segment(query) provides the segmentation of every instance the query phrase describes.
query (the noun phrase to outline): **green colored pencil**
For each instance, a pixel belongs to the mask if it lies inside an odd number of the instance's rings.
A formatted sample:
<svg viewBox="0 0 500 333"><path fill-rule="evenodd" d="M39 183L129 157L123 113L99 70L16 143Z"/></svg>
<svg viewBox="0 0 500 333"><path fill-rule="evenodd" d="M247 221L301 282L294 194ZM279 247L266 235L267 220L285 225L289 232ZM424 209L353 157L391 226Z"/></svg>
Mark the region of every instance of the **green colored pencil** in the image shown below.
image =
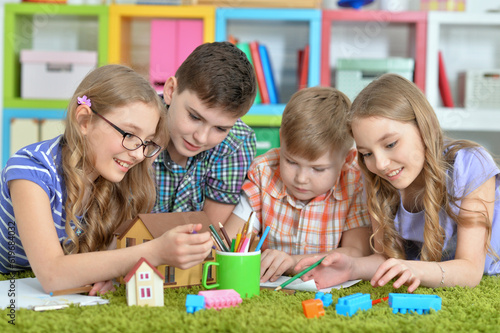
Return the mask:
<svg viewBox="0 0 500 333"><path fill-rule="evenodd" d="M225 245L220 236L217 232L212 224L210 224L209 227L212 232L214 237L219 241L221 246L221 250L224 252L229 252L229 250Z"/></svg>
<svg viewBox="0 0 500 333"><path fill-rule="evenodd" d="M283 288L295 280L299 278L316 267L323 261L325 257L322 257L322 258L312 265L303 270L276 288L275 291L277 291Z"/></svg>

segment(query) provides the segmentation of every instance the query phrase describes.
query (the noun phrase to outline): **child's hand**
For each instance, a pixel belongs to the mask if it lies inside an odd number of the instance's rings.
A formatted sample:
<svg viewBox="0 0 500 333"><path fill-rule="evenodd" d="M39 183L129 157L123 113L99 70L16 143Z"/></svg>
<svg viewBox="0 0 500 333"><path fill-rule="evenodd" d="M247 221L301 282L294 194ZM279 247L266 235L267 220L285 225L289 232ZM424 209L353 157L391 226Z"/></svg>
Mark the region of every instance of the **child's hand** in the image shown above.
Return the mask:
<svg viewBox="0 0 500 333"><path fill-rule="evenodd" d="M209 254L213 245L209 232L199 233L193 233L194 231L198 232L202 228L202 224L189 224L176 227L166 232L160 237L153 241L157 241L156 246L157 252L153 254L159 257L159 261L163 264L170 265L182 269L186 269L194 266L202 262Z"/></svg>
<svg viewBox="0 0 500 333"><path fill-rule="evenodd" d="M314 280L318 289L330 287L342 283L351 279L352 268L353 264L353 258L342 253L334 252L325 257L321 264L301 277L302 281ZM295 267L295 271L299 272L310 266L319 260L320 256L316 256L312 257L308 257L301 260L299 262Z"/></svg>
<svg viewBox="0 0 500 333"><path fill-rule="evenodd" d="M394 282L393 287L397 289L403 285L403 284L408 286L408 292L413 292L420 284L420 280L417 276L416 272L414 271L414 267L409 266L407 261L391 258L380 265L375 273L372 278L370 282L373 287L383 286L394 278L399 276L397 280Z"/></svg>
<svg viewBox="0 0 500 333"><path fill-rule="evenodd" d="M289 255L283 251L267 249L262 255L261 260L261 282L263 283L269 281L273 282L277 280L281 275L291 268L296 264L293 258Z"/></svg>
<svg viewBox="0 0 500 333"><path fill-rule="evenodd" d="M114 291L116 290L111 279L107 281L94 283L93 287L92 288L89 292L89 296L96 296L98 292L100 294L104 294L110 291Z"/></svg>

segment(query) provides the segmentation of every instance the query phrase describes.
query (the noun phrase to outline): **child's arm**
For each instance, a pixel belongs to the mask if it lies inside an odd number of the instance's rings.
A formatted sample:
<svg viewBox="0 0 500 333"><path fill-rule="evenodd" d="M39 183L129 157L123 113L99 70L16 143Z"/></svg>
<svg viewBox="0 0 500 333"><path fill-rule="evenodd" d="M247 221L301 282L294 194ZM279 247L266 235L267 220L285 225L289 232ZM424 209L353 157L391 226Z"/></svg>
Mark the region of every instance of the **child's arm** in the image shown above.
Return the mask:
<svg viewBox="0 0 500 333"><path fill-rule="evenodd" d="M108 280L125 275L141 257L145 257L155 266L162 264L172 265L181 268L188 268L203 261L211 250L212 243L209 233L189 234L194 230L200 231L201 225L186 225L175 228L167 232L157 239L135 246L123 249L68 255L64 254L55 229L48 196L40 186L28 180L13 180L8 183L20 238L32 269L46 292L62 289L73 288Z"/></svg>
<svg viewBox="0 0 500 333"><path fill-rule="evenodd" d="M454 260L437 263L431 262L409 261L390 259L383 263L378 269L371 280L373 286L383 286L392 279L398 277L393 286L398 289L403 284L411 286L407 289L411 292L420 284L427 287L452 286L466 286L473 287L479 284L483 274L486 255L486 230L482 222L486 216L491 220L493 216L495 197L495 177L492 177L463 199L459 216L462 221L461 225L457 225L457 246Z"/></svg>
<svg viewBox="0 0 500 333"><path fill-rule="evenodd" d="M218 226L219 221L224 225L226 221L230 218L231 214L235 207L235 205L229 204L220 203L210 199L206 198L204 205L203 210L207 215L210 221L214 226Z"/></svg>
<svg viewBox="0 0 500 333"><path fill-rule="evenodd" d="M369 240L372 232L371 227L361 227L347 230L342 233L340 244L338 248L332 251L343 253L354 257L369 256L372 252L370 246Z"/></svg>
<svg viewBox="0 0 500 333"><path fill-rule="evenodd" d="M242 232L245 222L246 224L246 221L237 215L233 213L229 218L224 226L224 228L231 239L235 239L237 235L238 231Z"/></svg>

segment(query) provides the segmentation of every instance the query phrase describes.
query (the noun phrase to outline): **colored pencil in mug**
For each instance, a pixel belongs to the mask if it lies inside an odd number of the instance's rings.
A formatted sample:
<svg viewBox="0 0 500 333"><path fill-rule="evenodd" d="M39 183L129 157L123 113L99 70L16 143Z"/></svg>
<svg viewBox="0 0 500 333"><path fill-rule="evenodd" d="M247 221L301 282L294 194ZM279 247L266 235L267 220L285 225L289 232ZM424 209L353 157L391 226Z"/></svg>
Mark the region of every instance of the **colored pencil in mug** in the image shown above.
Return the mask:
<svg viewBox="0 0 500 333"><path fill-rule="evenodd" d="M241 240L241 227L238 231L237 236L236 234L236 239L235 243L234 252L237 252L237 250L239 246L239 244Z"/></svg>
<svg viewBox="0 0 500 333"><path fill-rule="evenodd" d="M242 233L242 235L246 235L250 226L250 221L252 217L253 214L253 210L250 215L249 216L249 217L244 225Z"/></svg>
<svg viewBox="0 0 500 333"><path fill-rule="evenodd" d="M244 243L246 239L246 234L242 234L239 244L239 245L236 250L235 252L240 252L242 247L242 246Z"/></svg>
<svg viewBox="0 0 500 333"><path fill-rule="evenodd" d="M303 270L276 288L275 291L277 291L283 288L289 284L302 276L316 267L323 261L325 257L322 257L322 258L312 265Z"/></svg>
<svg viewBox="0 0 500 333"><path fill-rule="evenodd" d="M230 238L226 231L221 222L219 222L219 226L220 230L222 233L229 247L231 247L231 243L232 243Z"/></svg>
<svg viewBox="0 0 500 333"><path fill-rule="evenodd" d="M227 248L217 232L212 224L210 224L209 227L213 234L213 235L215 238L220 244L219 244L221 248L224 252L229 252L229 249Z"/></svg>
<svg viewBox="0 0 500 333"><path fill-rule="evenodd" d="M270 230L270 226L267 226L264 231L262 236L257 246L255 251L259 251L261 248L265 239L267 236Z"/></svg>

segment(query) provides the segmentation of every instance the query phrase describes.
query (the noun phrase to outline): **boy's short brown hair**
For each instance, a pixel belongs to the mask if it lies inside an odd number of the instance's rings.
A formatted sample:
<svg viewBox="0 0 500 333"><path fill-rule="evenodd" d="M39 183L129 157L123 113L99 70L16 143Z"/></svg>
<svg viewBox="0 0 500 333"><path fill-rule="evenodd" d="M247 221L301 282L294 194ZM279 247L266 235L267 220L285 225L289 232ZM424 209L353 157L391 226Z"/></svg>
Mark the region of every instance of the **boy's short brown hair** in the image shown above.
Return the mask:
<svg viewBox="0 0 500 333"><path fill-rule="evenodd" d="M347 116L351 103L348 97L337 89L330 87L309 87L301 90L295 93L287 104L283 113L280 133L280 137L290 154L300 156L312 161L318 159L322 155L330 151L346 152L353 146L354 142L349 132L347 124Z"/></svg>
<svg viewBox="0 0 500 333"><path fill-rule="evenodd" d="M228 42L214 42L200 45L191 53L178 69L175 75L177 81L178 92L181 93L186 89L196 94L199 99L209 108L220 108L235 116L240 117L246 114L254 102L257 90L255 74L252 66L244 53L234 45Z"/></svg>

